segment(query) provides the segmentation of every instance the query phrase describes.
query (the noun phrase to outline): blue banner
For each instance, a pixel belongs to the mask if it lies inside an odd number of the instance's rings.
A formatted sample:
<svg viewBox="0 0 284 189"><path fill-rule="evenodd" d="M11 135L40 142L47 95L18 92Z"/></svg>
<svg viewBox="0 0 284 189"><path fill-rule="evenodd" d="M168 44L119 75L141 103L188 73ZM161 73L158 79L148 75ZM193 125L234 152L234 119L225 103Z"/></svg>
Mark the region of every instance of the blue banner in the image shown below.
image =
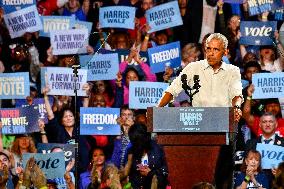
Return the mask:
<svg viewBox="0 0 284 189"><path fill-rule="evenodd" d="M62 150L64 153L64 159L67 166L68 162L72 160L73 157L75 160L75 149L76 145L74 144L70 144L52 143L38 143L37 146L37 151L40 153L47 154L57 152ZM54 151L51 151L52 150Z"/></svg>
<svg viewBox="0 0 284 189"><path fill-rule="evenodd" d="M88 81L107 80L111 80L116 79L116 74L118 73L119 69L118 54L116 53L112 53L114 54L97 54L93 55L91 59L88 59L91 57L88 55L84 56L80 56L80 63L83 69L87 69L88 71L88 75L87 79Z"/></svg>
<svg viewBox="0 0 284 189"><path fill-rule="evenodd" d="M40 116L36 107L37 106L27 106L29 107L10 108L6 108L0 109L0 115L1 121L3 125L2 132L4 134L19 134L37 132L39 131L38 122L38 120Z"/></svg>
<svg viewBox="0 0 284 189"><path fill-rule="evenodd" d="M183 23L180 13L180 10L177 1L173 1L171 2L156 6L146 11L146 15L147 22L149 25L151 29L148 33L150 33L161 30L177 26L182 25Z"/></svg>
<svg viewBox="0 0 284 189"><path fill-rule="evenodd" d="M130 81L129 92L129 108L134 109L147 109L147 107L152 107L157 105L164 92L168 86L168 83L154 82Z"/></svg>
<svg viewBox="0 0 284 189"><path fill-rule="evenodd" d="M243 4L244 0L223 0L224 3L237 4Z"/></svg>
<svg viewBox="0 0 284 189"><path fill-rule="evenodd" d="M252 96L253 99L260 99L275 98L279 98L284 97L284 72L276 72L272 73L261 73L253 74L252 77L252 83L254 86L254 92Z"/></svg>
<svg viewBox="0 0 284 189"><path fill-rule="evenodd" d="M120 109L118 108L87 108L81 107L80 110L80 134L83 135L120 135L120 125L117 124L117 119L120 115Z"/></svg>
<svg viewBox="0 0 284 189"><path fill-rule="evenodd" d="M59 55L78 54L82 54L87 52L88 40L89 35L87 29L70 29L72 30L52 31L50 33L50 40L53 52L53 55Z"/></svg>
<svg viewBox="0 0 284 189"><path fill-rule="evenodd" d="M240 24L241 37L239 42L240 44L249 45L273 45L274 33L276 29L277 31L277 22L275 21L263 22L243 21Z"/></svg>
<svg viewBox="0 0 284 189"><path fill-rule="evenodd" d="M172 67L170 68L175 68L180 66L181 64L181 59L180 42L178 41L179 42L175 42L164 45L159 46L151 48L148 49L148 53L151 70L153 73L157 73L165 71L165 67L168 66Z"/></svg>
<svg viewBox="0 0 284 189"><path fill-rule="evenodd" d="M30 96L30 88L29 73L27 72L18 72L16 73L0 73L0 99L24 99L28 96Z"/></svg>
<svg viewBox="0 0 284 189"><path fill-rule="evenodd" d="M264 12L269 12L273 10L279 9L282 5L283 7L282 0L265 1L261 0L247 0L248 4L249 12L250 17L252 15L256 15L260 14Z"/></svg>
<svg viewBox="0 0 284 189"><path fill-rule="evenodd" d="M261 162L262 169L268 169L277 168L280 163L284 161L284 157L283 150L284 152L284 147L283 147L276 145L265 144L257 143L257 147L256 150L260 152L262 157ZM279 141L277 141L281 143L279 145L282 143Z"/></svg>
<svg viewBox="0 0 284 189"><path fill-rule="evenodd" d="M10 13L21 9L24 8L31 6L36 4L36 1L34 0L0 0L0 8L1 6L4 10L5 14L9 14Z"/></svg>
<svg viewBox="0 0 284 189"><path fill-rule="evenodd" d="M124 6L108 6L106 7L101 7L99 10L99 19L100 27L103 28L119 28L134 29L135 19L135 11L136 11L134 7Z"/></svg>
<svg viewBox="0 0 284 189"><path fill-rule="evenodd" d="M74 17L70 16L41 16L40 18L42 22L43 26L43 30L41 30L39 34L40 36L49 37L50 33L50 31L64 30L71 30L75 23L75 21Z"/></svg>
<svg viewBox="0 0 284 189"><path fill-rule="evenodd" d="M13 12L8 14L4 14L4 18L5 22L10 34L11 38L21 37L24 33L29 32L36 32L42 29L42 25L37 9L35 5L33 5L26 8L24 8L18 11Z"/></svg>
<svg viewBox="0 0 284 189"><path fill-rule="evenodd" d="M42 77L41 82L41 86L42 90L48 84L50 91L46 94L51 95L60 95L71 96L75 96L74 90L76 86L78 96L86 96L86 92L87 91L83 90L83 85L87 83L87 70L81 69L78 70L78 77L75 85L75 79L72 68L56 67L43 67L45 68L41 68L41 76L45 76L45 78Z"/></svg>
<svg viewBox="0 0 284 189"><path fill-rule="evenodd" d="M76 29L86 29L88 30L88 34L90 35L92 28L93 23L91 22L82 21L78 20L75 20L74 27Z"/></svg>
<svg viewBox="0 0 284 189"><path fill-rule="evenodd" d="M39 115L40 115L38 119L40 119L44 120L44 123L48 123L48 117L45 105L44 98L34 98L32 102L32 105L35 106L35 109L38 109ZM26 99L18 99L17 101L16 99L16 103L15 106L18 107L25 107L30 106L27 101ZM53 104L53 98L51 97L49 97L49 103L52 104Z"/></svg>
<svg viewBox="0 0 284 189"><path fill-rule="evenodd" d="M274 13L274 19L277 20L284 20L284 9L278 9L280 10L276 10Z"/></svg>
<svg viewBox="0 0 284 189"><path fill-rule="evenodd" d="M34 157L36 163L43 172L48 179L61 178L63 177L65 172L65 168L64 153L62 152L59 152L55 153L44 154L40 153L24 153L23 156L23 164L25 169L28 160L32 157Z"/></svg>

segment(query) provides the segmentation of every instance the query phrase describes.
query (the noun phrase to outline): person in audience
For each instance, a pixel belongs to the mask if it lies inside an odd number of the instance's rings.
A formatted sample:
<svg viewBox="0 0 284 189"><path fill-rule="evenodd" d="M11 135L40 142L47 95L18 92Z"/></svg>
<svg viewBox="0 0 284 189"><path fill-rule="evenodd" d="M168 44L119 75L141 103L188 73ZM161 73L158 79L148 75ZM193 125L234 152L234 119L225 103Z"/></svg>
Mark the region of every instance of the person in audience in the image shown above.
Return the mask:
<svg viewBox="0 0 284 189"><path fill-rule="evenodd" d="M273 181L273 184L272 189L283 189L284 187L284 162L280 163L276 171L275 177Z"/></svg>
<svg viewBox="0 0 284 189"><path fill-rule="evenodd" d="M13 143L11 149L11 151L13 155L14 161L14 165L12 166L16 169L13 169L13 173L16 174L16 171L18 167L23 168L23 166L22 157L24 153L37 153L37 151L33 138L27 134L23 134L19 135L16 135L15 141Z"/></svg>
<svg viewBox="0 0 284 189"><path fill-rule="evenodd" d="M166 188L168 181L167 179L168 173L167 163L163 149L153 140L151 138L150 133L147 132L147 126L139 124L135 124L131 126L128 133L129 135L130 141L132 145L129 150L129 154L131 154L130 169L129 176L129 180L133 188L151 188L153 180L157 179L158 188Z"/></svg>
<svg viewBox="0 0 284 189"><path fill-rule="evenodd" d="M79 188L82 189L87 189L89 185L90 185L93 178L93 174L97 174L96 175L100 181L101 180L101 176L103 171L105 167L105 163L106 159L104 152L102 148L97 147L95 148L94 148L91 154L92 158L90 158L91 160L88 170L80 175L80 179Z"/></svg>
<svg viewBox="0 0 284 189"><path fill-rule="evenodd" d="M69 16L74 15L76 20L86 21L86 15L83 10L81 6L79 1L77 0L69 0L64 9L62 15L65 16Z"/></svg>
<svg viewBox="0 0 284 189"><path fill-rule="evenodd" d="M211 184L207 182L200 182L196 184L191 188L194 189L215 189L215 187Z"/></svg>
<svg viewBox="0 0 284 189"><path fill-rule="evenodd" d="M262 172L261 165L261 155L258 151L252 150L250 150L245 158L241 168L241 173L237 174L235 178L234 187L234 188L239 189L254 188L265 189L263 188L268 189L269 187L269 183L268 179L264 173Z"/></svg>
<svg viewBox="0 0 284 189"><path fill-rule="evenodd" d="M252 133L258 136L261 134L261 130L259 127L260 118L257 116L252 114L252 104L251 106L252 95L254 91L254 87L252 84L248 87L247 92L247 96L243 106L243 117L245 120L249 128L251 129ZM264 104L264 112L270 112L276 117L278 124L278 126L276 130L280 136L284 136L284 120L281 115L281 110L280 105L278 99L265 99Z"/></svg>
<svg viewBox="0 0 284 189"><path fill-rule="evenodd" d="M156 76L151 71L149 66L144 62L141 59L137 48L133 46L130 51L130 53L126 61L120 63L119 68L119 72L117 75L116 83L117 85L117 89L116 100L115 100L117 104L120 104L120 106L129 104L129 83L132 81L140 81L142 80L141 75L145 76L145 80L148 81L155 82L156 80ZM132 62L132 59L140 65L138 66L142 69L143 73L139 74L139 72L133 67L129 67L128 64ZM117 102L117 101L121 101L119 102L121 103ZM123 102L122 104L121 102L122 100ZM123 95L123 97L120 96Z"/></svg>
<svg viewBox="0 0 284 189"><path fill-rule="evenodd" d="M130 147L131 146L129 137L128 132L130 128L134 123L134 112L126 106L125 106L121 108L121 110L120 117L119 117L117 122L120 124L121 128L121 135L114 140L114 147L111 159L111 161L116 167L120 168L120 169L124 167L127 161L127 152Z"/></svg>

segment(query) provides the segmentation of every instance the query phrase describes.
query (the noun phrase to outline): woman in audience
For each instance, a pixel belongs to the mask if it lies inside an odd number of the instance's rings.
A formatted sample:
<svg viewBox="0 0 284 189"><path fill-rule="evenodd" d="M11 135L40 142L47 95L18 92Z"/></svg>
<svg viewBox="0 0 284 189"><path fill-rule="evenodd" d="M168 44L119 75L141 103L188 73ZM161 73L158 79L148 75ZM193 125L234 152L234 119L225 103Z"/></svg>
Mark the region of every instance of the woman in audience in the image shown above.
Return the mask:
<svg viewBox="0 0 284 189"><path fill-rule="evenodd" d="M49 139L48 137L49 142L66 143L74 144L75 142L75 133L76 135L75 122L74 115L71 109L70 108L66 108L61 111L58 120L57 119L54 114L51 107L47 94L48 90L50 90L46 86L43 90L45 104L49 122L48 123L46 127L46 131L48 135Z"/></svg>
<svg viewBox="0 0 284 189"><path fill-rule="evenodd" d="M241 169L242 172L237 175L236 174L235 183L235 188L238 189L255 188L264 189L264 188L268 189L269 187L269 183L268 179L261 169L261 155L258 151L252 150L250 150L247 154L243 162Z"/></svg>
<svg viewBox="0 0 284 189"><path fill-rule="evenodd" d="M117 106L122 107L120 106L125 105L129 103L129 83L132 81L142 81L142 78L145 74L145 80L148 81L155 82L156 80L156 75L151 72L150 68L146 63L141 60L139 53L136 47L132 47L130 51L130 53L126 61L120 63L119 73L117 74L117 78L116 82L117 86L116 95L116 99L115 99ZM136 68L127 66L129 62L130 64L133 60L139 64L139 68L141 69L143 73L139 73ZM123 99L123 103L118 103L118 101L122 101Z"/></svg>
<svg viewBox="0 0 284 189"><path fill-rule="evenodd" d="M80 181L79 185L80 189L87 189L90 184L92 183L96 184L98 182L93 182L93 180L98 179L99 183L100 182L102 173L105 167L105 156L104 152L102 148L96 147L92 152L91 154L92 156L90 164L88 170L80 175Z"/></svg>
<svg viewBox="0 0 284 189"><path fill-rule="evenodd" d="M18 168L23 168L22 159L22 155L25 153L37 153L37 149L36 149L34 141L32 137L26 134L21 134L23 135L17 135L15 140L12 145L11 150L12 153L14 158L14 162L15 164L13 166L15 169L13 169L13 172L15 175L17 167Z"/></svg>
<svg viewBox="0 0 284 189"><path fill-rule="evenodd" d="M151 188L152 182L155 186L157 183L157 187L163 189L167 187L168 181L167 182L168 170L165 155L163 150L155 141L151 139L150 133L148 133L145 125L139 124L133 124L130 128L128 133L132 146L129 150L129 152L132 156L129 175L129 179L131 184L134 188Z"/></svg>

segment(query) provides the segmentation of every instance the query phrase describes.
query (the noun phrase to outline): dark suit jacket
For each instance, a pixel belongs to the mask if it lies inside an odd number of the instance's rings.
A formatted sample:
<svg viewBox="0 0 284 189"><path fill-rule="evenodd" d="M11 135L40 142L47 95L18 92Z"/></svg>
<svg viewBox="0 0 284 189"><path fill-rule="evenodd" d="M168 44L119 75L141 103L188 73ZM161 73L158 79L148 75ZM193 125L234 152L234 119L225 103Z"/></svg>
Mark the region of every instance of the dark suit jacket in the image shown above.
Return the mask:
<svg viewBox="0 0 284 189"><path fill-rule="evenodd" d="M258 139L251 139L246 142L245 150L245 154L250 150L256 150L256 147L257 143L261 143L261 137L256 138ZM275 137L274 145L276 145L284 147L284 138L281 137L276 134Z"/></svg>

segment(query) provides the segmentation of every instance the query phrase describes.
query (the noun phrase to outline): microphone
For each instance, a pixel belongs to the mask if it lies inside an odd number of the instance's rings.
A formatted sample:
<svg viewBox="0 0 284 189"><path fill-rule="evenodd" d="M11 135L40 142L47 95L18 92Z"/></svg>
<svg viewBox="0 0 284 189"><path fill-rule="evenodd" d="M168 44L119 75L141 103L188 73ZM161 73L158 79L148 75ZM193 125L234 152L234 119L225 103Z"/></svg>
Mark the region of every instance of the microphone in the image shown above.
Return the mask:
<svg viewBox="0 0 284 189"><path fill-rule="evenodd" d="M194 94L198 93L199 92L199 88L201 87L199 83L200 82L199 77L199 75L194 75L193 79L194 83L193 89L195 89L196 90Z"/></svg>
<svg viewBox="0 0 284 189"><path fill-rule="evenodd" d="M186 92L189 87L187 83L187 76L188 75L185 74L181 75L182 87Z"/></svg>

